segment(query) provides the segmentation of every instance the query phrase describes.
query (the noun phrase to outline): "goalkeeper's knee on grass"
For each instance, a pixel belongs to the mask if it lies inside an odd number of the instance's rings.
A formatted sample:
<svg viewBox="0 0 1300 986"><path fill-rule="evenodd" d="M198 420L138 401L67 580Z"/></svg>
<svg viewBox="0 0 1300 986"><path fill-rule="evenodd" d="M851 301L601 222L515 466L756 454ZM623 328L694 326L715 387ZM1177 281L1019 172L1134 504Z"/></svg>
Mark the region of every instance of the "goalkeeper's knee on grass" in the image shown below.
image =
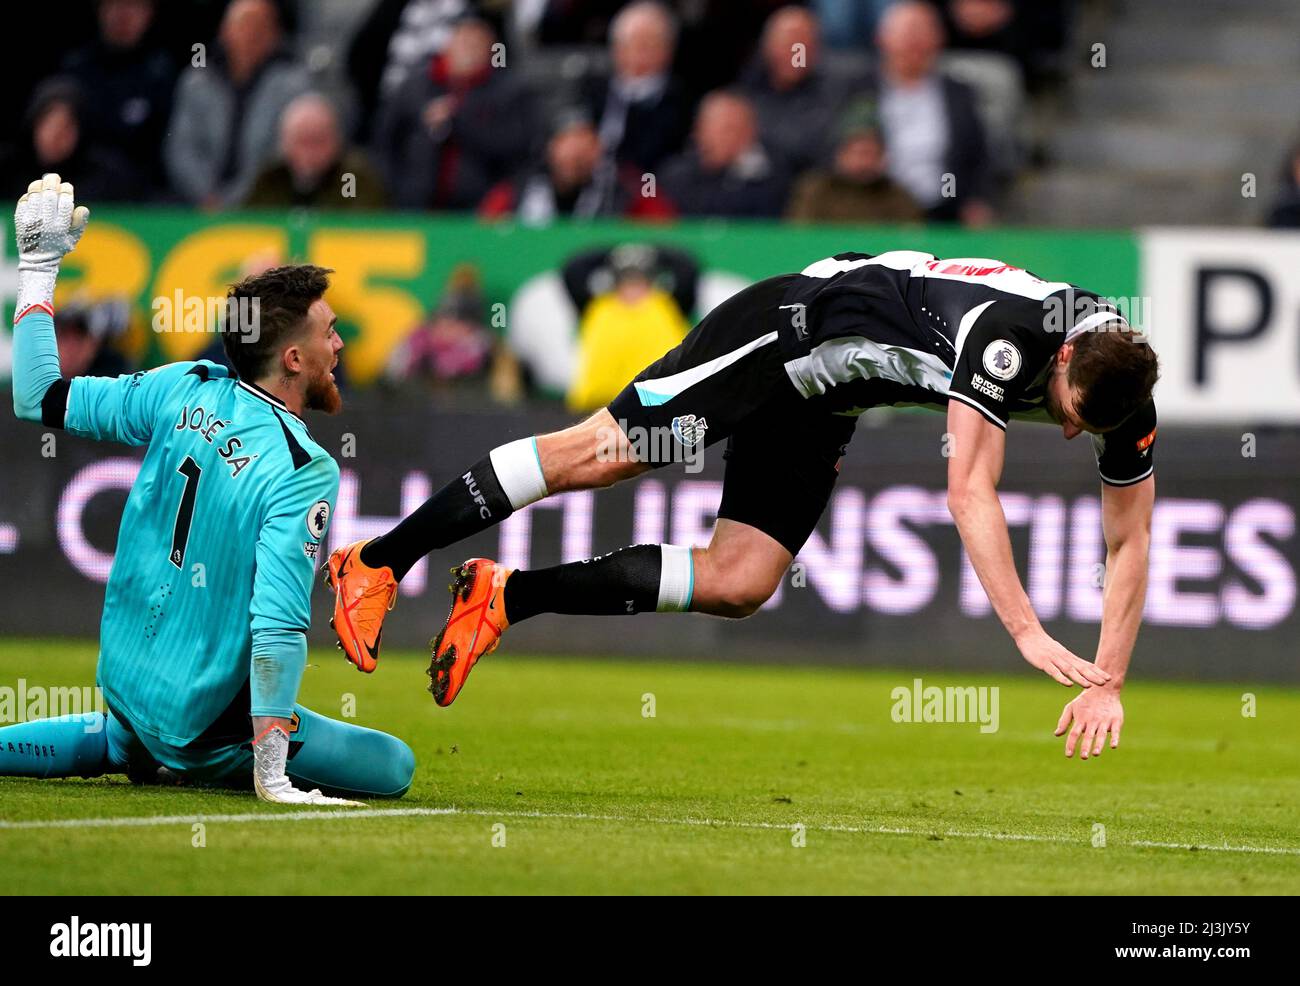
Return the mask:
<svg viewBox="0 0 1300 986"><path fill-rule="evenodd" d="M331 719L298 706L299 727L292 739L301 743L287 761L286 772L293 781L326 790L367 797L401 797L407 792L413 780L415 757L410 747L400 739L380 731Z"/></svg>

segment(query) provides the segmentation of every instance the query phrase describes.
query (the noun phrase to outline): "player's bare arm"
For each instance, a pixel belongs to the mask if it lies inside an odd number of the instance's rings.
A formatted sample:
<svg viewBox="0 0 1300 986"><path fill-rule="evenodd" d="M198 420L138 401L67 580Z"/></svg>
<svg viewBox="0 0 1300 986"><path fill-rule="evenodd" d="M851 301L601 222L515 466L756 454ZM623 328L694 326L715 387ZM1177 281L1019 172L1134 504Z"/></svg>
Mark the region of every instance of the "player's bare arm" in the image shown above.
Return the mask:
<svg viewBox="0 0 1300 986"><path fill-rule="evenodd" d="M1033 609L1015 568L1006 520L997 493L1005 456L1005 432L964 402L951 401L947 417L952 453L948 461L948 505L976 572L995 611L1027 662L1064 685L1078 684L1086 688L1106 683L1111 676L1104 670L1076 656L1046 633Z"/></svg>
<svg viewBox="0 0 1300 986"><path fill-rule="evenodd" d="M1102 753L1109 733L1111 749L1118 748L1124 716L1120 696L1141 621L1146 592L1151 521L1155 492L1154 476L1127 487L1102 486L1103 528L1107 548L1102 623L1096 658L1097 666L1109 672L1112 678L1103 686L1083 693L1065 706L1055 732L1059 736L1069 731L1064 752L1068 758L1078 749L1082 760Z"/></svg>

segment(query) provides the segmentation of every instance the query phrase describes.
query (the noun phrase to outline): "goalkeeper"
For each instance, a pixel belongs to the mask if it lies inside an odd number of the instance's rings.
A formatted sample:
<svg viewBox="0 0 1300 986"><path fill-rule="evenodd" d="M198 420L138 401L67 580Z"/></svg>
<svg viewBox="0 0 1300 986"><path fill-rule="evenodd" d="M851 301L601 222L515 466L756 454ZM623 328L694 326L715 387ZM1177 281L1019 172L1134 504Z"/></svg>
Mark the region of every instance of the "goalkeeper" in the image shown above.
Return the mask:
<svg viewBox="0 0 1300 986"><path fill-rule="evenodd" d="M74 207L73 186L48 173L20 199L16 213L19 265L14 341L14 409L19 417L85 437L148 447L123 513L114 563L106 587L97 678L109 711L19 724L0 729L0 774L57 778L123 772L134 778L157 777L160 767L198 782L253 785L260 799L291 805L358 804L320 790L351 796L401 796L410 786L415 759L407 744L382 732L330 720L295 703L306 660L312 576L338 489L338 464L311 437L300 415L309 409L335 413L342 404L332 373L343 345L324 295L329 271L313 266L284 266L240 281L230 291L222 341L238 376L211 361L181 362L118 378L62 378L52 316L54 287L62 257L74 247L87 225L88 209Z"/></svg>

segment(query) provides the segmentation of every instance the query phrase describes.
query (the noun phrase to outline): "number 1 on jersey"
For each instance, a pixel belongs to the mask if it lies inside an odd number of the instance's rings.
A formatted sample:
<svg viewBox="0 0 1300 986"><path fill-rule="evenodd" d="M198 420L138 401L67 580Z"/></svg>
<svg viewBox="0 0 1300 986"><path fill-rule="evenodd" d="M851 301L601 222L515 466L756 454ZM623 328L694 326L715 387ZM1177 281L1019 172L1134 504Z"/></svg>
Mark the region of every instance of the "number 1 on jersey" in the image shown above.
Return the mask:
<svg viewBox="0 0 1300 986"><path fill-rule="evenodd" d="M176 516L170 560L174 566L181 569L192 521L197 490L202 470L192 457L186 456L177 471L185 477L186 481Z"/></svg>

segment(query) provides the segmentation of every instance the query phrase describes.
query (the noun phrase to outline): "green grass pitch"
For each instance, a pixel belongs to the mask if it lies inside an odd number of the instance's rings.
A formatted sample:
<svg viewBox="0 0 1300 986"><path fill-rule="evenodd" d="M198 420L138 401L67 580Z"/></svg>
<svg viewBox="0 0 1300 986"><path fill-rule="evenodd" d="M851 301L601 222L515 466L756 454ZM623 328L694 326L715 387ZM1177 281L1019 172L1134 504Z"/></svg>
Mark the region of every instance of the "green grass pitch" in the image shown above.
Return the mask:
<svg viewBox="0 0 1300 986"><path fill-rule="evenodd" d="M1069 692L1041 677L923 674L926 684L999 686L1000 729L984 735L973 724L903 724L892 722L890 691L913 680L913 673L529 658L500 653L485 660L454 707L441 711L426 692L421 654L386 654L376 675L360 676L334 651L314 652L303 686L304 704L336 717L355 695L355 721L392 731L410 743L419 759L415 784L404 800L371 803L381 814L350 818L271 807L242 792L131 787L123 777L45 781L0 778L0 852L6 893L881 893L1174 894L1300 892L1300 774L1300 691L1272 687L1180 685L1142 681L1140 662L1125 694L1127 721L1121 749L1086 763L1066 760L1051 730ZM84 685L92 680L95 646L90 643L8 641L0 644L0 684ZM1256 695L1257 716L1241 715L1245 691ZM174 816L142 826L102 820ZM191 816L207 816L198 848ZM642 715L652 694L655 716Z"/></svg>

